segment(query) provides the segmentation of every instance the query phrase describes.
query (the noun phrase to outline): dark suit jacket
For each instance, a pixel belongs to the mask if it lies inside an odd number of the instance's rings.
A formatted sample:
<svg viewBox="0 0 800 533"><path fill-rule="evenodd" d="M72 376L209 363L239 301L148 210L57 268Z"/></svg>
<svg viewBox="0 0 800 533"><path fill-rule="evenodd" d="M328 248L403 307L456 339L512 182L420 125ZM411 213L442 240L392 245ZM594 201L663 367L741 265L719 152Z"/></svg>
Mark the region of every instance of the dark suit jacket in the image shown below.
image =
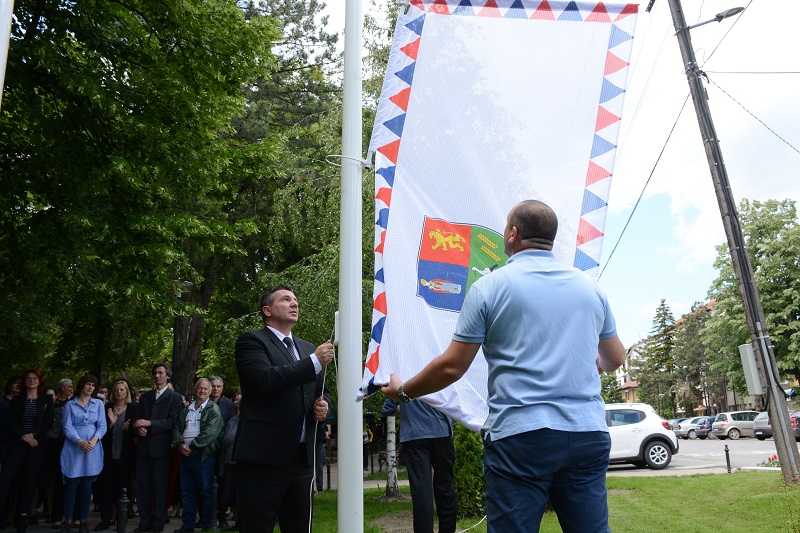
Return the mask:
<svg viewBox="0 0 800 533"><path fill-rule="evenodd" d="M216 403L220 409L224 423L224 427L235 415L235 406L233 402L227 398L221 396Z"/></svg>
<svg viewBox="0 0 800 533"><path fill-rule="evenodd" d="M138 430L134 428L134 435L138 436L136 449L137 456L146 456L152 458L166 457L170 455L171 451L172 430L183 406L182 397L168 387L156 402L155 395L155 389L145 392L141 397L137 411L131 421L132 427L138 419L150 420L152 425L147 428L147 436L143 437L138 435Z"/></svg>
<svg viewBox="0 0 800 533"><path fill-rule="evenodd" d="M324 370L316 374L311 356L316 346L293 335L294 342L301 359L297 360L278 337L266 327L261 330L244 333L238 338L235 351L237 368L240 379L242 396L237 434L233 455L235 460L270 465L284 465L289 463L297 451L300 441L303 422L305 416L308 465L313 464L315 425L313 406L316 399L324 393L329 406L333 403L329 394L323 388Z"/></svg>
<svg viewBox="0 0 800 533"><path fill-rule="evenodd" d="M6 433L6 437L9 445L22 445L20 440L26 432L23 426L23 419L26 403L26 395L24 389L22 393L11 398L8 422ZM53 400L51 396L47 394L38 394L36 402L36 417L35 426L33 432L36 439L41 442L44 442L45 435L51 428L54 422L54 415Z"/></svg>
<svg viewBox="0 0 800 533"><path fill-rule="evenodd" d="M121 460L131 467L135 464L135 439L137 432L133 425L138 408L138 404L129 404L125 410L124 418L118 417L116 424L123 424L127 421L130 421L128 430L124 433ZM113 461L113 455L112 450L114 429L111 425L108 415L108 410L113 409L114 404L110 402L105 404L107 430L101 441L104 453L104 464L107 465Z"/></svg>

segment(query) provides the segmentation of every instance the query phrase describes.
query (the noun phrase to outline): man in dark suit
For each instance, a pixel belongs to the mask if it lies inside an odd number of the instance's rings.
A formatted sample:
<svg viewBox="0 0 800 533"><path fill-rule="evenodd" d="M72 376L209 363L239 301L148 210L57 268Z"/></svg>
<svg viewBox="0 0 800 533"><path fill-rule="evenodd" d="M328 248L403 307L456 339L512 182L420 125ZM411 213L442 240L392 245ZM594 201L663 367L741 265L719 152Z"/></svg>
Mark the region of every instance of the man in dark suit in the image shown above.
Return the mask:
<svg viewBox="0 0 800 533"><path fill-rule="evenodd" d="M210 399L219 407L223 418L223 434L229 422L235 415L235 407L233 402L222 395L224 384L223 379L218 376L210 376L208 379L211 385ZM227 506L223 505L218 505L217 512L217 519L220 528L228 527L227 514ZM224 468L223 446L220 446L217 453L217 469L218 485Z"/></svg>
<svg viewBox="0 0 800 533"><path fill-rule="evenodd" d="M156 363L152 369L152 377L155 388L142 394L136 416L132 420L138 439L137 445L136 478L137 499L140 518L140 524L134 533L159 532L164 530L170 453L173 428L183 406L181 396L168 386L168 381L171 376L171 370L165 363Z"/></svg>
<svg viewBox="0 0 800 533"><path fill-rule="evenodd" d="M316 425L327 419L331 397L324 390L324 367L333 359L333 347L329 340L318 347L290 334L299 317L298 303L291 287L283 285L269 289L261 298L260 307L265 327L261 330L244 333L237 340L235 354L242 392L238 430L234 450L240 506L240 533L263 533L273 531L277 516L282 533L299 533L309 531L310 522Z"/></svg>

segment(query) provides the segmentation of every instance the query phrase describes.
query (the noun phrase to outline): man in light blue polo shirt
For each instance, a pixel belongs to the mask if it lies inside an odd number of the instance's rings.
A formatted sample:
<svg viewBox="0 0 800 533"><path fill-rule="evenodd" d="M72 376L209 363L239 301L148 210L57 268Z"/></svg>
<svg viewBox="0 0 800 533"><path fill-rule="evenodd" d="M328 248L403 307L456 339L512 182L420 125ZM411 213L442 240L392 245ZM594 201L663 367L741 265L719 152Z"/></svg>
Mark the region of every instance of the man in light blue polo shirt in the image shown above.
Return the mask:
<svg viewBox="0 0 800 533"><path fill-rule="evenodd" d="M488 397L489 415L482 430L485 446L486 506L489 532L537 531L547 502L551 502L564 532L609 532L605 481L610 445L598 372L616 370L625 360L625 350L616 334L615 322L604 294L588 275L558 262L551 252L559 223L553 210L540 201L526 200L511 209L504 232L505 248L510 258L505 266L476 281L467 293L450 347L416 376L404 383L392 373L389 384L381 390L390 398L406 401L437 391L458 380L466 372L481 346L488 365Z"/></svg>

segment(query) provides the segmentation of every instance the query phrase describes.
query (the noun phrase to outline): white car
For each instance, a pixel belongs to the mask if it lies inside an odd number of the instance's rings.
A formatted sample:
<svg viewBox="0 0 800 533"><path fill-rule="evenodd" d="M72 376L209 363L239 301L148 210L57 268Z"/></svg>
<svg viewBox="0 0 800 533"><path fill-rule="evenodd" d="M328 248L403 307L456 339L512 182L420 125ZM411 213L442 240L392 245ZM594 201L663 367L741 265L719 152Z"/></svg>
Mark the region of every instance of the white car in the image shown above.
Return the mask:
<svg viewBox="0 0 800 533"><path fill-rule="evenodd" d="M660 417L650 405L642 403L632 403L630 404L606 404L606 418L611 439L610 463L631 463L639 467L648 467L659 470L667 467L671 461L672 457L679 449L678 439L670 427L668 422Z"/></svg>

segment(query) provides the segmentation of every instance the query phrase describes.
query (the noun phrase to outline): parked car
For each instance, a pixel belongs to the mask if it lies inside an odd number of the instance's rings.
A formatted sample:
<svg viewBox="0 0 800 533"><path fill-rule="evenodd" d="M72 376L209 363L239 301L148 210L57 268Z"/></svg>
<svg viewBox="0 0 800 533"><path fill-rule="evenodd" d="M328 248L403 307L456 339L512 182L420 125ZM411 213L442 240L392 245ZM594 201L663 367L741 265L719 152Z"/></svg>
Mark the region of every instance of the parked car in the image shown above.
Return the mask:
<svg viewBox="0 0 800 533"><path fill-rule="evenodd" d="M754 436L753 432L754 420L759 413L755 411L736 411L718 414L712 426L712 434L721 440L728 438L735 440L742 436Z"/></svg>
<svg viewBox="0 0 800 533"><path fill-rule="evenodd" d="M790 420L795 437L795 441L800 442L800 410L794 410L790 412Z"/></svg>
<svg viewBox="0 0 800 533"><path fill-rule="evenodd" d="M675 426L679 424L683 421L687 419L685 418L678 418L676 419L668 419L667 421L670 427L670 429L674 429Z"/></svg>
<svg viewBox="0 0 800 533"><path fill-rule="evenodd" d="M677 438L689 439L693 440L697 438L696 427L699 421L703 420L707 417L694 417L683 420L673 427L673 430Z"/></svg>
<svg viewBox="0 0 800 533"><path fill-rule="evenodd" d="M606 404L606 418L612 442L610 457L610 463L631 463L639 467L648 467L659 470L667 467L671 461L673 455L678 452L679 447L678 440L667 421L662 419L649 404L633 403L631 404Z"/></svg>
<svg viewBox="0 0 800 533"><path fill-rule="evenodd" d="M764 440L773 436L773 432L769 414L768 412L761 412L754 421L754 434L757 439ZM789 419L796 441L800 441L800 429L798 429L798 418L800 418L800 410L791 410L789 413Z"/></svg>
<svg viewBox="0 0 800 533"><path fill-rule="evenodd" d="M702 420L698 422L695 428L696 435L698 439L704 440L713 435L711 433L712 429L712 425L715 420L716 416L707 416L702 418Z"/></svg>
<svg viewBox="0 0 800 533"><path fill-rule="evenodd" d="M769 413L765 411L758 414L754 420L754 427L753 425L754 436L759 440L764 440L767 438L772 437L772 429L769 417Z"/></svg>

